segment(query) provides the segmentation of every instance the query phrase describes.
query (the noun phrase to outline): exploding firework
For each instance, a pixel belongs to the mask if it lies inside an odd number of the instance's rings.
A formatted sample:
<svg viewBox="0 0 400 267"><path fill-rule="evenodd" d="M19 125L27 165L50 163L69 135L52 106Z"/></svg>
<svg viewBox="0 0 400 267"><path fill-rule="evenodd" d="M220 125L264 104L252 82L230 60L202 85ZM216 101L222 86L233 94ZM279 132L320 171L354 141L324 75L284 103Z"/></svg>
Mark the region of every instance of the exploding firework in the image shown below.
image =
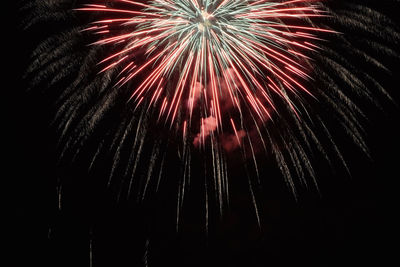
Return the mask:
<svg viewBox="0 0 400 267"><path fill-rule="evenodd" d="M195 179L202 179L207 217L210 198L216 201L220 214L229 202L229 186L234 173L240 168L249 177L248 187L257 214L256 190L265 178L264 160L273 161L294 193L297 185L317 184L312 161L319 155L330 163L336 160L347 166L334 137L337 131L343 133L367 154L368 149L363 136L362 119L366 116L359 106L366 101L377 105L375 96L387 95L380 79L388 71L378 58L397 57L394 46L399 39L396 29L383 15L366 7L349 3L333 4L328 1L225 1L171 1L165 0L143 1L102 1L79 3L67 0L58 2L49 0L32 2L33 12L27 20L28 27L52 19L61 30L49 36L33 52L32 63L27 72L33 88L48 87L55 96L56 112L54 123L60 137L61 158L82 163L94 172L109 172L106 184L117 192L118 197L134 195L139 202L161 190L163 181L173 169L179 169L177 185L177 219L188 191ZM372 76L371 69L382 74Z"/></svg>
<svg viewBox="0 0 400 267"><path fill-rule="evenodd" d="M43 187L43 177L35 174L38 151L43 149L39 143L23 161L18 154L18 168L24 166L26 177L19 178L15 195L25 210L33 210L26 219L19 219L17 234L33 228L25 225L35 215L34 225L42 222L38 234L49 228L43 237L50 244L44 248L38 246L36 233L32 245L27 247L34 257L20 257L23 252L18 249L16 258L25 258L30 261L39 255L56 259L49 265L89 265L136 266L141 259L144 266L163 266L170 264L192 266L197 250L199 258L216 257L219 265L252 266L254 258L260 258L275 266L313 266L335 257L337 265L350 264L347 257L352 254L356 266L375 244L383 245L382 239L374 243L369 231L382 221L381 211L372 216L368 208L354 221L352 210L361 202L353 192L355 187L364 193L368 178L362 175L353 179L354 188L347 189L340 179L345 172L354 170L352 153L369 153L364 129L370 116L390 97L386 92L393 78L390 69L399 62L398 47L400 40L397 26L375 9L383 4L377 0L375 6L357 0L295 1L281 0L261 1L161 1L26 0L23 9L25 29L17 47L31 47L32 53L25 78L35 100L22 110L29 112L41 104L44 113L22 114L17 123L30 122L35 132L20 131L20 147L25 144L21 139L36 140L36 114L44 115L51 128L44 131L54 133L58 143L57 194L39 194L35 188ZM338 171L336 187L327 188L331 165ZM318 194L318 185L325 199L308 204L309 196ZM349 227L356 230L357 243L349 237ZM370 182L375 199L379 181ZM38 195L44 196L45 201L33 201ZM16 234L16 243L26 244L26 238L21 241ZM299 197L300 205L293 203L293 196ZM85 252L76 257L76 247ZM266 230L255 233L258 225ZM17 55L23 57L23 49L18 49ZM49 216L43 216L48 210L55 211ZM341 251L344 242L351 245ZM19 97L14 107L21 107Z"/></svg>
<svg viewBox="0 0 400 267"><path fill-rule="evenodd" d="M174 123L179 113L183 121L184 135L192 123L193 109L197 110L201 130L194 143L201 143L213 130L221 134L223 127L223 121L228 121L240 144L239 136L232 113L250 113L255 123L270 120L272 110L278 112L271 94L276 94L297 114L296 108L289 94L312 94L298 81L308 78L304 65L309 58L299 50L315 51L316 47L312 42L320 38L314 33L333 32L309 25L306 19L321 16L323 12L309 1L288 1L284 2L264 1L152 1L148 2L126 1L114 1L113 7L95 4L90 4L78 10L117 14L117 18L98 20L84 30L105 36L93 45L107 45L109 51L117 51L100 62L105 65L101 73L115 67L119 70L116 86L123 86L133 80L137 85L132 91L131 97L138 106L144 102L158 110L158 119L164 117Z"/></svg>

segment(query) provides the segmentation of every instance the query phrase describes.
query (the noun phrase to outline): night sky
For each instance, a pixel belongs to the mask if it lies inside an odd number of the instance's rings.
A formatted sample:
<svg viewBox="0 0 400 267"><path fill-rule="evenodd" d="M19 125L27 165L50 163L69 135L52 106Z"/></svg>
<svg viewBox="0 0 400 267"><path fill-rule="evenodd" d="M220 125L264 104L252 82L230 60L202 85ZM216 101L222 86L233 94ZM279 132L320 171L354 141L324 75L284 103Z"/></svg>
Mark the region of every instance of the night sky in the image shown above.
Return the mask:
<svg viewBox="0 0 400 267"><path fill-rule="evenodd" d="M330 171L324 161L315 165L320 193L312 186L308 189L300 189L298 199L295 199L277 171L271 171L264 185L260 211L261 215L261 230L258 226L248 193L243 189L246 185L245 177L239 172L233 175L231 198L232 207L221 220L211 212L209 231L205 233L205 222L201 195L194 189L186 201L182 226L177 234L175 225L176 201L173 188L165 190L155 200L140 206L132 199L116 201L115 195L95 180L101 173L88 175L85 166L76 165L57 167L57 136L50 125L52 114L52 99L42 92L26 92L27 83L21 78L29 62L29 53L40 37L30 35L19 27L22 19L15 5L9 12L11 16L6 28L11 32L4 41L9 46L2 56L12 53L14 57L6 64L7 68L2 87L3 99L6 103L6 119L2 128L6 150L4 154L3 187L8 193L4 203L11 207L11 228L6 230L10 235L11 260L5 266L92 266L146 266L145 261L150 266L251 266L394 266L398 249L394 219L399 210L398 205L399 154L400 148L399 107L389 101L382 100L383 111L367 105L365 109L370 122L364 122L366 140L371 152L371 160L347 140L339 140L352 175L339 165ZM399 62L393 59L388 68L394 71L392 77L383 82L396 103L400 103L399 92L400 73ZM374 5L398 23L398 5L380 3ZM63 183L63 197L59 211L57 184L60 179L67 182ZM174 182L174 161L166 163Z"/></svg>

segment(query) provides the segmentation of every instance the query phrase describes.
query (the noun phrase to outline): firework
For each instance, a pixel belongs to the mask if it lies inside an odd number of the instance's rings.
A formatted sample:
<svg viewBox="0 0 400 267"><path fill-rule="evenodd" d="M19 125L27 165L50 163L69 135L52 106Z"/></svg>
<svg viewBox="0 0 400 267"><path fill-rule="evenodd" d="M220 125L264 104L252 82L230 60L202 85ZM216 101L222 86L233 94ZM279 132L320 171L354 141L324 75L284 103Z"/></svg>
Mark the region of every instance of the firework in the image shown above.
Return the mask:
<svg viewBox="0 0 400 267"><path fill-rule="evenodd" d="M286 266L298 265L370 263L371 254L380 262L388 256L375 253L382 249L381 228L389 226L382 216L379 193L390 178L381 180L389 171L373 173L370 166L358 172L360 151L369 156L367 142L371 140L366 122L376 120L389 98L390 82L399 83L390 71L399 61L398 46L400 39L397 25L375 9L385 10L382 1L337 0L333 1L281 0L260 1L130 0L26 0L21 10L26 28L18 41L11 39L17 47L16 55L23 58L26 46L33 50L22 86L27 85L35 97L22 106L19 97L12 108L27 111L43 108L43 112L22 113L15 122L21 127L16 144L11 142L14 151L43 133L37 132L36 115L46 116L51 111L54 118L43 132L57 135L59 164L54 172L51 166L48 175L57 175L57 192L43 185L42 158L37 156L43 148L39 139L26 156L18 154L18 166L24 166L25 172L17 170L15 199L22 206L16 213L32 210L25 219L18 219L15 240L26 248L33 257L20 257L25 252L19 248L15 259L24 258L31 264L40 255L53 265L91 265L136 266L141 260L144 266L211 264L211 258L217 258L218 265L247 266L265 258L261 265ZM50 246L31 245L17 236L40 225L38 236L42 234ZM395 160L389 154L380 159L389 170L396 170ZM392 145L385 130L373 125L385 140L378 143L380 147ZM349 190L346 171L355 173ZM398 1L387 0L385 4L395 6ZM335 180L329 167L336 167ZM323 200L311 200L320 193ZM371 198L366 196L371 188Z"/></svg>
<svg viewBox="0 0 400 267"><path fill-rule="evenodd" d="M142 1L113 1L113 7L95 4L89 4L77 10L96 12L103 14L115 14L114 18L98 20L83 30L102 35L93 45L108 46L111 55L101 61L104 72L113 68L118 69L118 77L115 86L123 86L132 81L137 85L132 88L131 98L137 107L146 101L148 107L152 107L158 110L158 119L163 117L172 124L180 113L184 134L187 132L186 127L191 125L194 109L202 128L193 144L204 143L205 137L214 131L221 133L227 121L237 137L238 136L232 113L250 113L255 123L270 120L272 111L280 112L275 106L272 94L277 95L298 115L290 95L312 94L301 82L309 77L305 65L309 58L302 51L315 51L318 47L312 42L321 38L315 34L332 31L312 26L307 20L313 17L323 16L324 12L309 1L215 1ZM204 122L211 122L215 127L204 127Z"/></svg>
<svg viewBox="0 0 400 267"><path fill-rule="evenodd" d="M67 161L82 162L93 172L99 169L108 171L106 185L116 191L118 198L135 196L139 203L162 189L162 182L177 168L177 220L185 198L194 181L193 176L202 181L207 219L210 198L216 201L220 215L229 203L230 194L229 185L238 168L248 176L248 187L255 210L258 215L256 192L269 170L265 170L265 159L278 169L295 195L297 186L318 185L312 161L321 156L329 163L339 161L348 168L335 137L335 133L343 133L367 154L368 148L364 140L362 119L366 116L359 106L367 102L377 105L376 96L383 95L390 98L381 83L382 76L388 71L381 59L398 57L394 45L400 39L395 29L383 15L366 7L349 3L336 6L328 1L185 1L156 0L152 1L96 1L67 5L68 1L34 1L32 15L27 20L29 27L43 21L54 20L62 30L50 36L39 45L32 55L33 61L27 72L32 88L49 88L56 97L55 125L60 137L60 158ZM371 74L371 69L382 72L382 75Z"/></svg>

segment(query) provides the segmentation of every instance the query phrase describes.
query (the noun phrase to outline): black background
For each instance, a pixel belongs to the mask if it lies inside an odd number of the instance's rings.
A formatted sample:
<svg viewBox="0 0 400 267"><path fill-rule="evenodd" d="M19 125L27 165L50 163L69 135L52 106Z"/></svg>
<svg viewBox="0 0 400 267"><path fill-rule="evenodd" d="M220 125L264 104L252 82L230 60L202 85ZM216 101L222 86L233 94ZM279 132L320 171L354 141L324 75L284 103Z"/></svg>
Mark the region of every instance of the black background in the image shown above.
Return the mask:
<svg viewBox="0 0 400 267"><path fill-rule="evenodd" d="M56 137L49 124L51 117L51 100L44 94L25 93L26 84L21 78L29 61L29 43L35 43L35 36L28 35L19 27L21 18L17 13L17 4L9 11L12 15L7 24L2 40L8 46L3 52L13 57L2 64L6 66L2 89L6 110L2 130L5 135L5 167L2 178L7 186L2 186L9 193L5 202L11 209L11 228L5 230L10 234L11 259L5 266L90 266L91 254L93 266L143 266L148 254L148 266L281 266L376 266L397 265L393 261L398 250L394 219L397 212L398 189L395 185L399 177L399 108L389 102L384 103L384 112L372 108L367 113L371 121L366 124L366 138L371 151L372 161L354 148L344 149L346 158L351 170L351 177L340 168L328 175L318 177L321 190L321 196L312 189L302 192L297 202L277 177L273 178L263 197L261 231L258 227L248 197L234 186L232 198L233 208L221 222L211 224L208 235L204 231L204 218L189 213L183 227L176 235L174 224L174 203L165 196L165 206L140 206L128 201L116 202L114 196L100 187L93 188L81 168L57 169ZM392 96L400 104L398 88L400 73L398 63L392 62L393 77L387 83ZM58 208L57 178L71 177L71 183L65 185L61 212ZM396 4L376 3L376 7L394 19L398 19ZM322 164L315 169L326 167Z"/></svg>

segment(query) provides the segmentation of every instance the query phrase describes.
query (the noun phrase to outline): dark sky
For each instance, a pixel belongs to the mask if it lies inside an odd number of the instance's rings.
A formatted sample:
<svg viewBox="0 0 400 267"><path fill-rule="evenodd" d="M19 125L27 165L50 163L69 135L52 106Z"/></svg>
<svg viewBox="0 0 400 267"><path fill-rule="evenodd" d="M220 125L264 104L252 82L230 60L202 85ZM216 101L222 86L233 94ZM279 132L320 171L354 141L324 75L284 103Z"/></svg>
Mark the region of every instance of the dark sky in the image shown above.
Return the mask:
<svg viewBox="0 0 400 267"><path fill-rule="evenodd" d="M141 207L132 201L116 202L114 196L100 187L96 187L85 179L85 172L79 167L57 169L57 144L55 135L49 124L51 117L51 100L46 98L46 94L25 92L26 84L21 78L29 59L29 43L36 43L35 37L27 34L18 26L22 20L15 8L9 14L14 14L10 20L10 34L5 42L8 46L4 56L12 51L13 57L7 66L3 89L7 120L3 124L4 139L6 146L5 161L2 179L11 183L4 188L11 193L6 200L6 205L11 207L11 238L12 260L6 266L90 266L90 256L94 266L141 266L148 246L148 266L272 266L385 266L395 258L396 246L394 217L397 212L398 190L395 184L400 177L399 172L400 131L397 127L399 122L399 108L389 102L384 103L384 112L373 108L366 110L371 122L366 124L366 139L371 151L372 161L353 147L344 150L351 170L351 177L340 167L318 178L321 190L320 196L314 189L302 192L297 202L279 179L272 177L263 199L261 230L257 226L248 196L241 191L239 182L233 184L232 203L234 207L222 221L210 224L208 236L204 233L204 219L197 214L198 202L194 197L188 199L186 219L179 234L175 234L174 219L174 202L166 195L161 195L158 201ZM392 96L399 103L399 90L400 72L395 70L390 81L385 81ZM57 181L59 177L72 181L64 185L63 209L58 210ZM399 9L394 9L395 5L387 5L379 3L378 8L396 20ZM390 69L398 68L398 63L394 60ZM326 166L322 163L316 169L322 169ZM10 78L14 82L6 83Z"/></svg>

